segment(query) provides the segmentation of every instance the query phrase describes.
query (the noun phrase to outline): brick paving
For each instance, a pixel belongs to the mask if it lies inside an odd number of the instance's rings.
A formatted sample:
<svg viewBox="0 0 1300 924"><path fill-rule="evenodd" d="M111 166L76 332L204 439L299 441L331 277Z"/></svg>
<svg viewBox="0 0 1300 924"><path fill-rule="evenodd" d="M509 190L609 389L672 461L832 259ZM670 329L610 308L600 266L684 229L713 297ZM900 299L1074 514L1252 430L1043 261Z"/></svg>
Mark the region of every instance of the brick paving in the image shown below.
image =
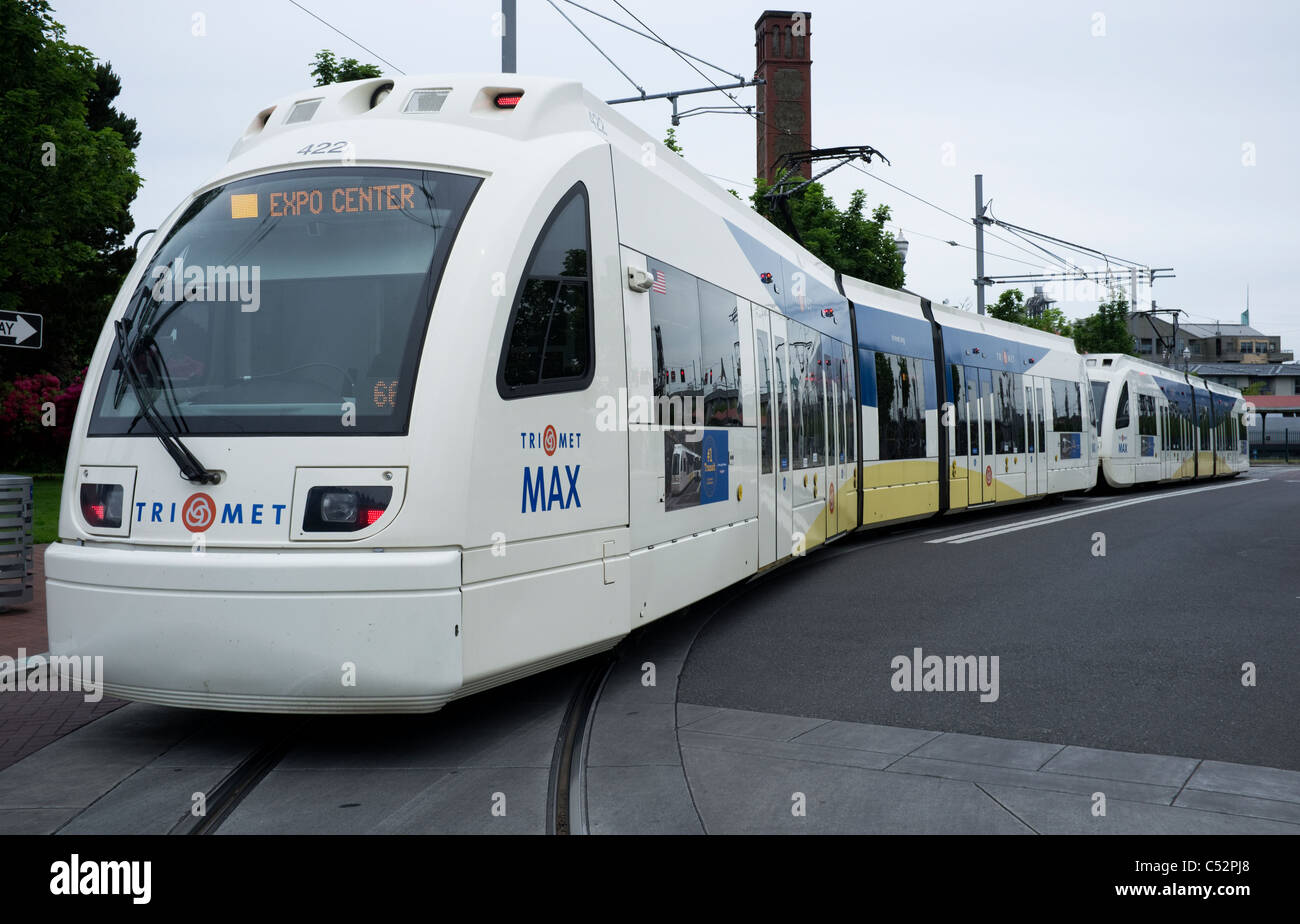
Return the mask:
<svg viewBox="0 0 1300 924"><path fill-rule="evenodd" d="M82 692L0 692L0 770L80 727L124 705L124 701L105 696L97 703L87 703ZM45 544L35 547L33 558L34 591L32 603L0 611L0 654L16 658L20 648L29 656L45 653L48 649L46 617L44 562Z"/></svg>

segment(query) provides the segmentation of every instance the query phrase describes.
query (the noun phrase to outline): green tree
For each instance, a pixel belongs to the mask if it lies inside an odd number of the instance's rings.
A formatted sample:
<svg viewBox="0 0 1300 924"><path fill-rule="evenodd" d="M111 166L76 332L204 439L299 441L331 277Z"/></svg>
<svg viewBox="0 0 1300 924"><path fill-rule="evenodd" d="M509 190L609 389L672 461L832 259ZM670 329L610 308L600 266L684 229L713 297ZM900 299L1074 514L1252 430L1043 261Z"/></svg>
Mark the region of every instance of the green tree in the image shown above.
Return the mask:
<svg viewBox="0 0 1300 924"><path fill-rule="evenodd" d="M680 156L684 156L684 150L680 144L676 136L675 127L668 127L663 143L667 148Z"/></svg>
<svg viewBox="0 0 1300 924"><path fill-rule="evenodd" d="M866 193L860 189L854 191L846 208L841 211L819 183L811 183L798 195L790 198L789 203L795 226L805 247L830 266L845 274L891 288L901 288L905 280L903 263L897 252L893 237L884 227L891 217L889 206L882 204L876 205L869 218L866 214ZM759 177L751 202L758 211L784 231L784 226L763 197L768 187L767 181Z"/></svg>
<svg viewBox="0 0 1300 924"><path fill-rule="evenodd" d="M1073 327L1072 323L1061 309L1050 304L1042 312L1039 317L1031 320L1030 325L1041 330L1063 336L1072 337Z"/></svg>
<svg viewBox="0 0 1300 924"><path fill-rule="evenodd" d="M1011 288L1000 293L998 300L987 309L988 314L997 319L1018 324L1026 324L1028 320L1023 292L1017 288Z"/></svg>
<svg viewBox="0 0 1300 924"><path fill-rule="evenodd" d="M128 211L140 184L132 149L141 139L134 122L112 106L122 86L108 63L97 64L90 50L64 41L65 28L54 20L48 0L0 0L0 59L6 62L0 78L0 309L32 311L45 316L45 332L42 350L0 350L0 383L20 374L51 371L66 382L85 366L112 299L135 255L126 240L134 227Z"/></svg>
<svg viewBox="0 0 1300 924"><path fill-rule="evenodd" d="M1100 304L1096 313L1076 321L1071 328L1077 349L1081 352L1096 353L1122 353L1137 356L1132 335L1128 329L1129 305L1122 290L1114 290L1110 299Z"/></svg>
<svg viewBox="0 0 1300 924"><path fill-rule="evenodd" d="M1062 310L1053 305L1047 305L1037 317L1031 316L1022 291L1017 287L1001 292L996 303L988 307L988 314L995 318L1063 336L1072 336L1072 325Z"/></svg>
<svg viewBox="0 0 1300 924"><path fill-rule="evenodd" d="M1245 396L1257 396L1266 394L1266 383L1262 381L1258 381L1247 386L1241 393Z"/></svg>
<svg viewBox="0 0 1300 924"><path fill-rule="evenodd" d="M316 79L315 86L321 86L355 80L382 76L382 72L376 64L361 64L357 59L349 57L338 59L332 51L326 49L318 52L314 60L314 66L309 73Z"/></svg>

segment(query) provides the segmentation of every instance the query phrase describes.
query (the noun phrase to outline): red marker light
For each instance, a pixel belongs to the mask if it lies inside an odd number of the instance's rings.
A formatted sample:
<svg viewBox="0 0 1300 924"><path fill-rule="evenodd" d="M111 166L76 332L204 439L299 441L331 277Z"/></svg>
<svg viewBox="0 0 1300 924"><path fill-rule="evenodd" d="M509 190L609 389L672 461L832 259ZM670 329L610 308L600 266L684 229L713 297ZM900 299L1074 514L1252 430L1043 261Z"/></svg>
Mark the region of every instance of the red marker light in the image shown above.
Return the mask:
<svg viewBox="0 0 1300 924"><path fill-rule="evenodd" d="M518 92L514 93L501 93L496 95L495 100L495 105L501 109L512 109L516 107L522 98L523 92Z"/></svg>
<svg viewBox="0 0 1300 924"><path fill-rule="evenodd" d="M364 511L365 521L366 526L372 525L380 519L384 513L384 509L377 509L371 508Z"/></svg>

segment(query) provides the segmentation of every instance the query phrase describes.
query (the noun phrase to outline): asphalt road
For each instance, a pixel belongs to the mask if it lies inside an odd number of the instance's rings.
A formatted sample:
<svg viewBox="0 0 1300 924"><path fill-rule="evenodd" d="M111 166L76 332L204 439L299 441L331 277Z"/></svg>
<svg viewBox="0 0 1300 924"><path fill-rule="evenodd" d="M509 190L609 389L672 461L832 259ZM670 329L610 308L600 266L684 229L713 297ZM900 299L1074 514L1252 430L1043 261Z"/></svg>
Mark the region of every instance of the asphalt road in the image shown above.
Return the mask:
<svg viewBox="0 0 1300 924"><path fill-rule="evenodd" d="M679 688L679 701L733 708L1111 749L1203 758L1300 770L1300 468L1261 467L1214 490L1171 496L1186 485L1079 498L847 539L761 581L704 627L687 659ZM973 692L895 692L892 659L920 647L925 655L999 657L998 699L985 703ZM1143 501L960 543L931 541L1130 501ZM1256 684L1242 685L1244 662L1255 664ZM1105 556L1093 555L1097 532L1105 533Z"/></svg>

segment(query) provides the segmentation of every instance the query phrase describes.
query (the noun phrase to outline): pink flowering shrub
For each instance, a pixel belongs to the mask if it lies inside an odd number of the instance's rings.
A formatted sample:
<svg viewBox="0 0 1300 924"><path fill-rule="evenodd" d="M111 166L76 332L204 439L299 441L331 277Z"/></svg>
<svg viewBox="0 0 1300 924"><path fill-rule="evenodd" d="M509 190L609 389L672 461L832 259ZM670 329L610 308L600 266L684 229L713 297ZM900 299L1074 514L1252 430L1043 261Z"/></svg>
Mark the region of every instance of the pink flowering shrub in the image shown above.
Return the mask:
<svg viewBox="0 0 1300 924"><path fill-rule="evenodd" d="M82 370L69 384L65 385L54 375L43 373L19 378L7 383L0 383L0 470L18 471L61 472L64 467L72 424L82 390L86 370Z"/></svg>

